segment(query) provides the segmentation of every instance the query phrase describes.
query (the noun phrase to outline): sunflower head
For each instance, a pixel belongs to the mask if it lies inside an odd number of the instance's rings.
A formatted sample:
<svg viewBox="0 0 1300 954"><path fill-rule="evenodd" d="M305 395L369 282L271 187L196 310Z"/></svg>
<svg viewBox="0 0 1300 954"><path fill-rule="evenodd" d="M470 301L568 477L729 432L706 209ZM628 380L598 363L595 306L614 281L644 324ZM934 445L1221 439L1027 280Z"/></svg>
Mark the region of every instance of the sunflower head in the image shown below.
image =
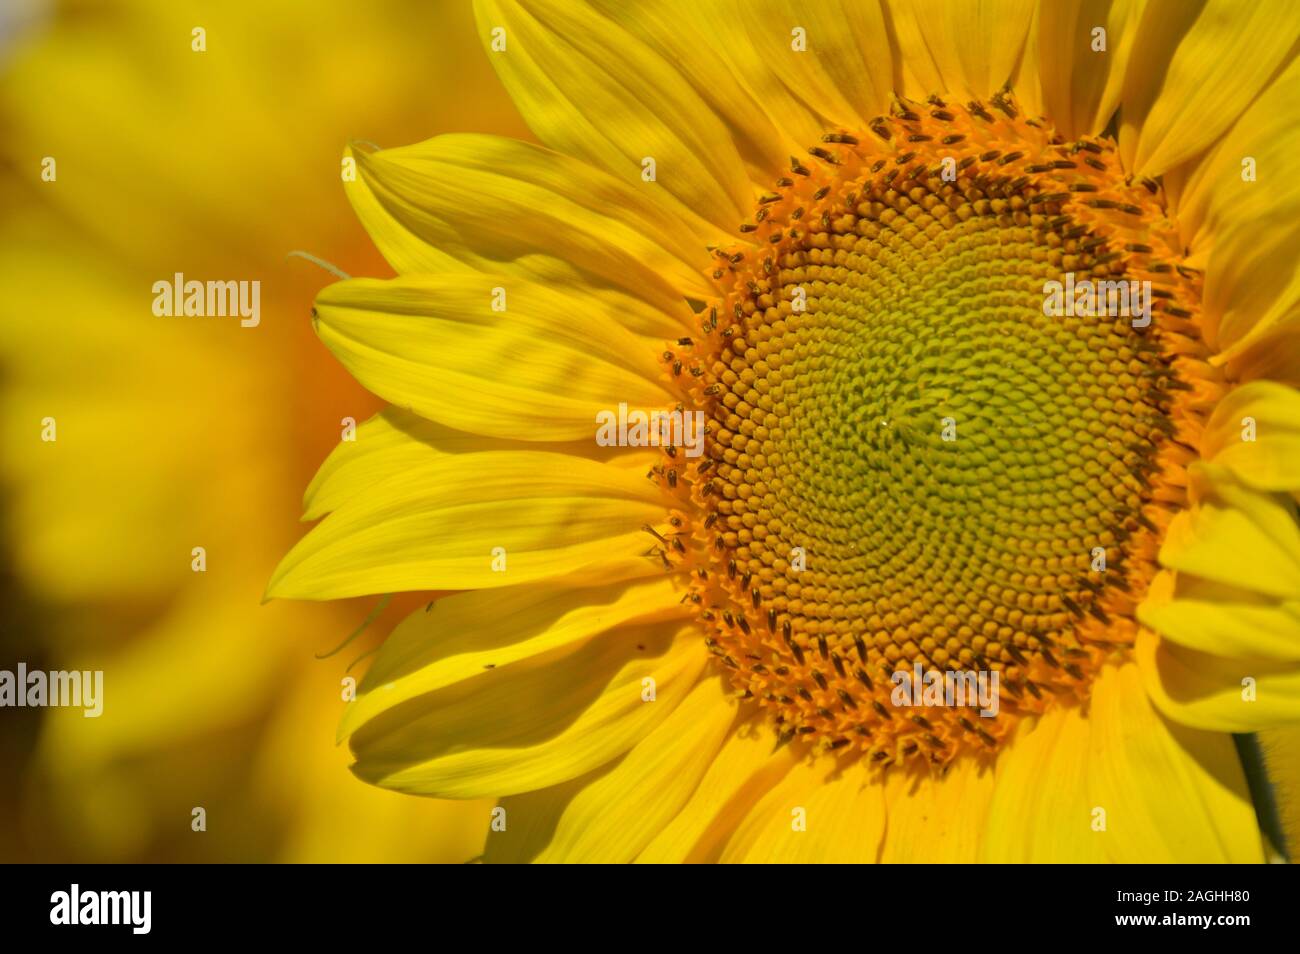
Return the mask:
<svg viewBox="0 0 1300 954"><path fill-rule="evenodd" d="M1128 858L1147 850L1179 857L1259 857L1259 832L1229 731L1296 718L1300 560L1290 428L1234 442L1236 424L1300 411L1288 315L1300 291L1230 258L1243 241L1237 150L1263 151L1300 80L1293 56L1300 15L1271 8L1287 35L1260 35L1251 66L1220 6L1172 26L1116 3L1097 28L1049 3L912 4L764 5L762 17L719 17L712 3L666 13L534 1L478 7L491 57L546 149L464 136L364 156L353 202L401 277L336 285L319 298L318 331L363 382L404 409L368 424L372 447L336 451L312 492L314 511L337 510L284 561L273 590L325 597L394 588L464 589L404 623L381 654L345 722L363 778L421 794L513 796L507 804L549 817L516 846L519 856L654 858L916 857L931 827L954 837L953 857ZM608 448L592 440L593 420L625 404L704 421L703 447ZM1168 97L1205 98L1189 76L1209 44L1243 69L1200 122L1171 115ZM1234 697L1246 667L1274 694L1254 710ZM816 836L788 823L802 809L823 820ZM939 673L939 698L900 688ZM510 294L509 314L493 314L486 288ZM1285 560L1283 573L1263 570L1255 545ZM1140 50L1169 71L1162 92ZM1163 801L1170 784L1187 796L1172 813ZM1213 845L1176 834L1214 829Z"/></svg>
<svg viewBox="0 0 1300 954"><path fill-rule="evenodd" d="M1096 668L1132 647L1133 611L1154 573L1159 521L1181 459L1171 444L1175 417L1192 414L1176 356L1197 346L1198 274L1185 266L1158 184L1126 177L1108 140L1065 141L1044 122L1024 118L1008 94L987 103L903 102L856 133L830 132L758 199L745 244L716 249L713 276L724 292L707 307L698 338L681 338L662 355L669 374L686 381L693 405L708 412L709 454L693 466L670 447L658 476L683 502L675 525L694 546L676 561L695 571L691 597L710 633L708 644L738 690L773 711L781 739L807 736L833 749L854 746L882 765L917 755L942 764L963 750L995 750L1018 716L1084 697ZM971 694L970 705L902 716L890 705L900 669L910 677L919 665L926 671L996 672L1008 702L994 719ZM1043 290L1066 276L1127 291L1142 281L1156 298L1155 323L1133 309L1100 318L1094 308L1051 315Z"/></svg>

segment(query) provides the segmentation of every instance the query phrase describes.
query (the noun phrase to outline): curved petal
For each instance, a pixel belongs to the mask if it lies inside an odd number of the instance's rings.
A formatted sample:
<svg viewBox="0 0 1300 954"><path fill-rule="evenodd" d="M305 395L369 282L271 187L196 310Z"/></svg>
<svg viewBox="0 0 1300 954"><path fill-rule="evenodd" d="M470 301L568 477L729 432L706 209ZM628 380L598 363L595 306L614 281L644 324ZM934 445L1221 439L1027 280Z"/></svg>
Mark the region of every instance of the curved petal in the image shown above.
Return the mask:
<svg viewBox="0 0 1300 954"><path fill-rule="evenodd" d="M827 757L814 757L793 768L745 817L727 843L720 860L725 863L857 863L877 861L884 833L886 820L883 780L872 776L872 768L859 758L840 766Z"/></svg>
<svg viewBox="0 0 1300 954"><path fill-rule="evenodd" d="M914 0L880 0L885 15L893 57L895 89L907 97L920 102L934 93L946 92L948 88L941 70L928 46L917 17Z"/></svg>
<svg viewBox="0 0 1300 954"><path fill-rule="evenodd" d="M1260 379L1276 381L1300 388L1300 304L1295 309L1269 327L1241 341L1231 349L1232 353L1210 358L1211 363L1221 363L1229 380L1248 381Z"/></svg>
<svg viewBox="0 0 1300 954"><path fill-rule="evenodd" d="M500 799L497 806L500 810L498 824L488 826L482 859L487 864L524 864L532 862L550 843L565 807L582 790L613 770L618 764L616 759L590 772L549 787L527 791Z"/></svg>
<svg viewBox="0 0 1300 954"><path fill-rule="evenodd" d="M710 266L706 245L713 236L655 201L650 194L581 160L534 145L490 135L452 134L414 145L370 153L349 148L359 175L344 186L359 218L385 257L400 274L431 273L465 268L557 284L592 286L619 304L625 326L634 331L667 337L677 335L688 314L683 297L706 298L713 292L703 272Z"/></svg>
<svg viewBox="0 0 1300 954"><path fill-rule="evenodd" d="M882 863L974 863L978 861L985 832L985 821L995 784L993 767L970 758L960 758L942 775L920 772L889 771L886 781L886 798L888 821L881 857Z"/></svg>
<svg viewBox="0 0 1300 954"><path fill-rule="evenodd" d="M1300 277L1295 252L1300 236L1300 136L1294 120L1295 104L1300 97L1300 61L1297 57L1256 100L1209 155L1196 166L1179 201L1178 216L1182 238L1196 254L1206 257L1203 299L1204 335L1222 353L1216 360L1221 363L1246 347L1253 338L1286 320L1294 326L1300 306ZM1243 162L1248 157L1254 160L1256 181L1245 181Z"/></svg>
<svg viewBox="0 0 1300 954"><path fill-rule="evenodd" d="M1158 176L1202 152L1226 132L1285 63L1300 36L1300 7L1288 0L1263 0L1245 5L1233 0L1207 0L1197 5L1178 0L1149 0L1138 28L1141 55L1132 59L1124 91L1120 144L1126 167L1139 175Z"/></svg>
<svg viewBox="0 0 1300 954"><path fill-rule="evenodd" d="M747 87L745 77L730 67L716 18L727 18L719 3L705 4L667 1L649 4L631 4L618 0L592 0L594 6L672 63L728 127L754 184L769 187L775 170L783 166L790 154L807 144L791 138L777 125L760 99Z"/></svg>
<svg viewBox="0 0 1300 954"><path fill-rule="evenodd" d="M315 326L320 338L360 383L387 400L454 429L494 437L544 441L595 440L598 415L623 403L640 410L668 409L674 400L664 386L656 352L620 326L602 302L575 291L486 275L444 274L387 280L355 279L328 286L317 296ZM504 302L507 311L493 311L495 302Z"/></svg>
<svg viewBox="0 0 1300 954"><path fill-rule="evenodd" d="M897 19L913 15L919 31L948 91L967 98L985 99L1003 89L1011 79L1022 54L1029 28L1034 18L1035 0L984 0L955 4L941 0L912 0L894 4Z"/></svg>
<svg viewBox="0 0 1300 954"><path fill-rule="evenodd" d="M725 842L751 808L790 771L797 761L796 749L790 745L776 747L776 734L765 727L760 717L752 717L733 731L717 753L698 787L677 814L647 846L638 858L640 862L663 863L715 861Z"/></svg>
<svg viewBox="0 0 1300 954"><path fill-rule="evenodd" d="M792 154L801 154L832 126L858 127L887 108L893 87L893 68L886 23L879 3L874 0L829 0L810 5L781 0L719 0L704 4L681 0L651 4L629 4L612 0L595 0L598 7L673 62L703 98L726 123L750 171L751 180L766 189Z"/></svg>
<svg viewBox="0 0 1300 954"><path fill-rule="evenodd" d="M473 591L444 597L408 615L386 640L360 686L360 695L348 705L338 733L343 739L358 726L403 703L476 676L582 642L631 623L666 621L686 615L678 585L646 560L645 570L655 576L586 588L561 587L550 581L491 590Z"/></svg>
<svg viewBox="0 0 1300 954"><path fill-rule="evenodd" d="M1153 582L1146 598L1137 610L1139 620L1173 642L1186 647L1227 657L1241 657L1300 662L1300 600L1283 600L1185 574L1161 571Z"/></svg>
<svg viewBox="0 0 1300 954"><path fill-rule="evenodd" d="M677 709L639 743L613 769L578 792L562 813L553 838L536 860L544 862L617 863L632 861L692 795L736 719L737 707L721 677L703 679Z"/></svg>
<svg viewBox="0 0 1300 954"><path fill-rule="evenodd" d="M877 0L828 0L811 5L782 0L719 0L702 4L681 0L652 4L630 4L597 0L598 7L641 37L675 65L726 124L748 166L751 180L766 189L785 167L790 155L800 155L833 128L860 128L887 109L893 85L893 63L885 20Z"/></svg>
<svg viewBox="0 0 1300 954"><path fill-rule="evenodd" d="M725 233L732 233L751 205L752 189L737 150L723 123L671 65L639 40L586 5L545 0L475 0L475 12L492 63L529 126L540 139L558 151L581 158L609 172L621 182L640 185L686 217L696 213ZM654 181L642 181L644 158L654 158L657 173ZM504 29L505 50L491 50L492 30Z"/></svg>
<svg viewBox="0 0 1300 954"><path fill-rule="evenodd" d="M1018 101L1026 112L1032 116L1042 116L1044 112L1039 58L1039 42L1041 15L1040 10L1041 4L1035 3L1032 10L1031 19L1022 52L1014 68L1010 83Z"/></svg>
<svg viewBox="0 0 1300 954"><path fill-rule="evenodd" d="M455 455L474 452L512 450L516 451L545 450L636 469L644 465L644 453L637 448L603 447L589 440L547 443L486 437L452 429L407 410L390 406L358 425L352 439L343 439L323 462L304 494L304 521L315 521L360 495L379 491L385 482L423 465Z"/></svg>
<svg viewBox="0 0 1300 954"><path fill-rule="evenodd" d="M1247 787L1231 738L1223 733L1199 732L1167 723L1154 709L1142 689L1136 666L1105 667L1097 678L1087 716L1077 707L1053 710L1023 731L999 758L996 786L990 808L984 860L1007 862L1138 862L1183 863L1263 861L1262 844Z"/></svg>
<svg viewBox="0 0 1300 954"><path fill-rule="evenodd" d="M348 502L321 522L285 556L268 585L267 598L330 599L374 593L493 588L578 573L600 573L602 568L646 553L644 526L666 524L667 504L658 487L640 473L566 455L541 452L501 451L467 454L433 461L389 481L382 497L369 494Z"/></svg>
<svg viewBox="0 0 1300 954"><path fill-rule="evenodd" d="M1106 127L1118 104L1136 35L1135 25L1142 6L1141 0L1041 0L1038 12L1038 69L1042 92L1043 111L1066 140L1099 133ZM1093 32L1099 29L1105 29L1105 50L1094 49L1101 38Z"/></svg>
<svg viewBox="0 0 1300 954"><path fill-rule="evenodd" d="M1089 801L1106 809L1106 845L1109 857L1118 863L1201 862L1256 863L1264 861L1259 828L1238 754L1230 737L1223 733L1198 731L1167 723L1152 706L1143 688L1137 666L1131 664L1118 668L1104 668L1094 686L1089 716L1091 730L1088 755Z"/></svg>
<svg viewBox="0 0 1300 954"><path fill-rule="evenodd" d="M388 407L357 426L353 440L343 440L329 455L318 470L304 494L304 520L315 521L362 493L374 488L389 478L452 454L489 450L525 449L520 442L485 437L451 429L401 408Z"/></svg>
<svg viewBox="0 0 1300 954"><path fill-rule="evenodd" d="M450 798L501 796L545 788L585 774L621 756L672 714L696 683L709 657L696 628L659 625L626 628L621 639L591 640L572 652L561 650L479 676L389 710L356 730L351 739L355 773L365 781L406 792Z"/></svg>
<svg viewBox="0 0 1300 954"><path fill-rule="evenodd" d="M984 840L981 849L981 861L999 863L1051 862L1093 863L1106 861L1105 843L1091 828L1092 817L1087 788L1088 721L1079 707L1056 707L1037 720L1024 720L1010 744L998 756L995 787L989 806Z"/></svg>
<svg viewBox="0 0 1300 954"><path fill-rule="evenodd" d="M1300 392L1286 385L1267 381L1253 381L1233 390L1219 402L1205 427L1201 441L1201 454L1203 458L1227 469L1244 484L1257 490L1291 492L1300 491Z"/></svg>
<svg viewBox="0 0 1300 954"><path fill-rule="evenodd" d="M1189 468L1191 508L1176 515L1171 521L1158 556L1162 566L1247 590L1283 599L1300 599L1300 534L1294 502L1280 495L1257 492L1237 482L1227 470L1212 464L1196 463Z"/></svg>
<svg viewBox="0 0 1300 954"><path fill-rule="evenodd" d="M824 3L809 4L778 0L743 0L731 19L745 30L745 38L727 46L736 68L777 119L798 109L792 104L777 106L783 99L804 102L826 123L851 128L863 128L869 120L887 111L893 88L893 63L889 48L885 20L880 5L872 0L830 0ZM811 139L800 140L804 149L820 140L824 127Z"/></svg>
<svg viewBox="0 0 1300 954"><path fill-rule="evenodd" d="M1149 630L1140 630L1136 647L1136 656L1147 692L1163 714L1183 725L1220 732L1252 732L1271 727L1300 723L1300 668L1288 661L1224 657L1183 647L1163 639Z"/></svg>

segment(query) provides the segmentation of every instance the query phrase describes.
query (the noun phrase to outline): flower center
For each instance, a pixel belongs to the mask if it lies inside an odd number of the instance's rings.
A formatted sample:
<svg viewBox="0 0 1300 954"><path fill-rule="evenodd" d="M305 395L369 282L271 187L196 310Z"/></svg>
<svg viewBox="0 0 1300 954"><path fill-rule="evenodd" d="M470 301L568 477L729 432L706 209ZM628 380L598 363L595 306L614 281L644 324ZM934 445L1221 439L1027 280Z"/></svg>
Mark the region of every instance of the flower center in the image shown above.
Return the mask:
<svg viewBox="0 0 1300 954"><path fill-rule="evenodd" d="M659 475L683 503L675 520L692 546L679 546L714 653L739 691L771 710L782 738L809 737L832 749L854 745L882 765L920 755L942 764L964 750L993 752L1022 715L1086 695L1091 676L1106 658L1132 644L1134 608L1151 578L1165 503L1180 491L1165 486L1181 410L1191 389L1175 360L1195 342L1200 275L1176 263L1182 254L1155 182L1126 182L1110 140L1067 142L999 96L990 104L903 103L858 134L831 134L760 199L747 244L714 252L722 297L702 310L703 337L676 343L663 357L709 420L704 456L692 462L670 448Z"/></svg>

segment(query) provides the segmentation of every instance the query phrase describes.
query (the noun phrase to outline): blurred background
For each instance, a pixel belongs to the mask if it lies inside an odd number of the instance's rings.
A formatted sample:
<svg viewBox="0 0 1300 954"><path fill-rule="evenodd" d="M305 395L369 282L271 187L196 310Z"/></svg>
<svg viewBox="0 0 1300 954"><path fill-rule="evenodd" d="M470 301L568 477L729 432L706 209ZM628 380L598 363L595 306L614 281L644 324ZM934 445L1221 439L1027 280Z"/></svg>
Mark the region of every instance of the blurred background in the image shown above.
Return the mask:
<svg viewBox="0 0 1300 954"><path fill-rule="evenodd" d="M85 719L80 709L0 708L0 861L465 861L480 853L491 804L428 801L373 789L352 778L333 734L343 706L341 680L418 600L395 600L363 635L324 660L376 607L375 601L259 605L277 558L300 536L301 495L316 468L339 439L345 416L361 421L380 407L333 360L309 329L310 302L332 275L289 252L306 251L353 275L391 275L351 213L340 182L340 153L351 138L395 147L456 129L531 138L487 64L468 0L381 0L306 5L297 0L227 0L219 4L151 0L2 0L0 42L0 669L104 670L103 716ZM156 318L152 284L179 272L194 280L260 280L262 324L242 329L237 318ZM192 572L191 551L206 548L207 572ZM44 418L56 419L57 441L41 440ZM206 810L206 832L190 828L196 807ZM194 28L205 30L206 51L192 50ZM45 158L55 159L55 181L41 179Z"/></svg>

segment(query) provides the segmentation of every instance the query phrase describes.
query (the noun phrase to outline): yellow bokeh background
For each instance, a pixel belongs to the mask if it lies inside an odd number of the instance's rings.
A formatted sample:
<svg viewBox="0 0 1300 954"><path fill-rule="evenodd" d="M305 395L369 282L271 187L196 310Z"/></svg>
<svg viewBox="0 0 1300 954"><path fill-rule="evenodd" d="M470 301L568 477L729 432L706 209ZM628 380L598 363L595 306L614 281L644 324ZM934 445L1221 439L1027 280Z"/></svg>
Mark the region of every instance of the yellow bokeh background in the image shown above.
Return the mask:
<svg viewBox="0 0 1300 954"><path fill-rule="evenodd" d="M398 598L360 638L323 660L374 608L373 600L321 605L259 602L272 568L298 536L301 495L316 467L341 436L343 418L363 420L380 406L345 374L310 331L311 298L333 276L290 252L308 252L352 275L391 275L354 218L341 189L340 158L349 139L396 147L451 130L530 136L492 73L467 0L306 4L292 0L49 2L23 0L0 18L0 609L0 668L104 670L103 717L87 720L78 709L0 709L0 861L465 861L480 853L491 804L435 802L373 789L350 776L346 749L334 744L345 675L364 672L364 656L414 602ZM152 284L180 272L188 279L261 281L261 325L242 329L237 318L156 318ZM192 571L191 551L206 548L207 572ZM41 440L45 418L55 418L57 441ZM206 831L192 831L193 809L206 812ZM40 177L46 156L55 159L56 180ZM206 50L193 50L194 28L205 30Z"/></svg>

